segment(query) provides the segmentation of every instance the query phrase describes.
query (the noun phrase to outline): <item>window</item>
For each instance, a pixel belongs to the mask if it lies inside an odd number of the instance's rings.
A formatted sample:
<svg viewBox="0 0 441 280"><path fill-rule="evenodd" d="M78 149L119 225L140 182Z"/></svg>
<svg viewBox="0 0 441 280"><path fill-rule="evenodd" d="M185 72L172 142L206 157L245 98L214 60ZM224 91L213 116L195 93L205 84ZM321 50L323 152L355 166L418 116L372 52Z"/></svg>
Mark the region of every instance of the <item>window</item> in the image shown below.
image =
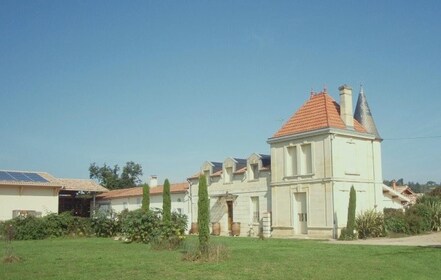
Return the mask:
<svg viewBox="0 0 441 280"><path fill-rule="evenodd" d="M182 214L182 208L177 208L176 211L178 214Z"/></svg>
<svg viewBox="0 0 441 280"><path fill-rule="evenodd" d="M257 163L253 164L250 164L250 180L257 180L259 178L259 174L258 165Z"/></svg>
<svg viewBox="0 0 441 280"><path fill-rule="evenodd" d="M136 200L136 202L138 205L141 204L141 199L139 196Z"/></svg>
<svg viewBox="0 0 441 280"><path fill-rule="evenodd" d="M311 144L304 144L302 145L301 146L301 161L300 165L301 169L301 174L303 175L308 174L312 174L312 159Z"/></svg>
<svg viewBox="0 0 441 280"><path fill-rule="evenodd" d="M233 172L233 168L231 167L226 167L225 170L224 179L224 183L230 183L232 182Z"/></svg>
<svg viewBox="0 0 441 280"><path fill-rule="evenodd" d="M251 211L252 217L252 222L255 223L259 223L260 219L259 214L259 197L251 197L251 207L252 213Z"/></svg>
<svg viewBox="0 0 441 280"><path fill-rule="evenodd" d="M297 147L295 146L289 146L291 147L287 147L286 160L285 164L286 168L286 176L293 176L297 175Z"/></svg>

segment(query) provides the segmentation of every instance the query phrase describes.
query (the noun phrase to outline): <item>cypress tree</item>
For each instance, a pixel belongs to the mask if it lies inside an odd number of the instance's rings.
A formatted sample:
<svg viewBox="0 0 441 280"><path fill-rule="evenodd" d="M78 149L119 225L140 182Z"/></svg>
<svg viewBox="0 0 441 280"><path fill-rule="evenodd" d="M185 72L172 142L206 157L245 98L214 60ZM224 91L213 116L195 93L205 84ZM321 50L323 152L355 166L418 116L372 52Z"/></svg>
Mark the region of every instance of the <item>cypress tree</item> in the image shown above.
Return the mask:
<svg viewBox="0 0 441 280"><path fill-rule="evenodd" d="M348 210L347 227L347 231L350 236L353 236L353 233L355 228L355 224L356 204L356 192L354 186L352 186L350 190L349 203Z"/></svg>
<svg viewBox="0 0 441 280"><path fill-rule="evenodd" d="M143 191L142 208L144 210L149 210L150 204L150 193L149 195L150 188L148 184L146 182L143 187Z"/></svg>
<svg viewBox="0 0 441 280"><path fill-rule="evenodd" d="M200 175L199 179L198 196L198 218L199 240L199 250L204 254L208 254L209 232L209 218L210 214L209 209L209 202L207 186L206 178L204 175Z"/></svg>
<svg viewBox="0 0 441 280"><path fill-rule="evenodd" d="M167 221L170 222L171 220L171 203L170 188L170 184L168 180L169 179L166 179L163 186L163 221Z"/></svg>

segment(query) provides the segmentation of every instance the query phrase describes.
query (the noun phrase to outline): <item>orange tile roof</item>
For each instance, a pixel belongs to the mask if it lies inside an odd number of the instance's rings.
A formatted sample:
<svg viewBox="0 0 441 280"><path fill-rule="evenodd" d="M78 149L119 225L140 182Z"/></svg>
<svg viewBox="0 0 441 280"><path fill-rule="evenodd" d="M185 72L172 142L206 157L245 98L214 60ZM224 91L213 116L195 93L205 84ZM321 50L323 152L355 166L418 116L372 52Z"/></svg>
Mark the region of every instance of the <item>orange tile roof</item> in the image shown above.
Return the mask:
<svg viewBox="0 0 441 280"><path fill-rule="evenodd" d="M135 187L131 188L114 190L102 194L97 196L98 199L107 200L116 198L135 197L143 195L143 191L142 187ZM170 193L180 193L184 192L188 190L188 183L185 182L183 183L170 184ZM150 188L150 195L161 195L163 192L163 185L158 185L160 186Z"/></svg>
<svg viewBox="0 0 441 280"><path fill-rule="evenodd" d="M314 94L311 97L273 136L274 138L284 136L290 135L326 128L335 128L346 129L346 126L340 116L340 107L335 100L334 100L325 92ZM354 119L354 127L355 131L367 133L366 131L360 123Z"/></svg>

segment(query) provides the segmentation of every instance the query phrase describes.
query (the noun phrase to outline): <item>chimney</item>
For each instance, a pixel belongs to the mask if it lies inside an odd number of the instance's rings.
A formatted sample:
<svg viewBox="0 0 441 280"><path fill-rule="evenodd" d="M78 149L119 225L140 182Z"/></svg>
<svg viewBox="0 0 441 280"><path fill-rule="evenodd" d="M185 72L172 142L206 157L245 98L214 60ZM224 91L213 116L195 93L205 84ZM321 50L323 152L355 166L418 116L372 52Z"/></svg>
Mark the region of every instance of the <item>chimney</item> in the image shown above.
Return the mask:
<svg viewBox="0 0 441 280"><path fill-rule="evenodd" d="M345 125L349 128L353 128L354 127L354 123L352 109L352 88L345 84L339 87L340 95L340 115Z"/></svg>
<svg viewBox="0 0 441 280"><path fill-rule="evenodd" d="M154 188L152 187L157 187L158 185L158 177L155 175L151 175L150 178L149 183L149 187Z"/></svg>
<svg viewBox="0 0 441 280"><path fill-rule="evenodd" d="M397 185L396 184L396 180L392 180L391 184L392 182L392 189L395 190L396 190Z"/></svg>

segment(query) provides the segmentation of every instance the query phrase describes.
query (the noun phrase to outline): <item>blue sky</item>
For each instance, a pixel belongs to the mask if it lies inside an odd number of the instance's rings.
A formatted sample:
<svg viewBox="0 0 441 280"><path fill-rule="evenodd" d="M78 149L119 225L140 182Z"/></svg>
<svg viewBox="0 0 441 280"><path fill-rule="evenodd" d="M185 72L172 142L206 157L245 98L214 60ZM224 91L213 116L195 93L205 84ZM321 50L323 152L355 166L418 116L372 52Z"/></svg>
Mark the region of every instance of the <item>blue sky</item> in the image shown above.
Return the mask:
<svg viewBox="0 0 441 280"><path fill-rule="evenodd" d="M354 87L354 102L362 83L378 129L383 139L383 175L385 179L402 178L406 181L441 181L441 137L441 121L441 16L441 2L437 1L273 1L2 1L0 5L0 132L0 169L46 171L58 177L88 178L88 168L91 162L124 165L128 160L142 164L145 181L151 173L158 175L160 180L183 181L198 170L205 160L222 161L229 156L246 158L254 152L269 153L269 146L266 142L308 98L311 90L321 91L325 86L332 97L338 99L338 86L345 83ZM432 137L421 139L407 139L415 137Z"/></svg>

